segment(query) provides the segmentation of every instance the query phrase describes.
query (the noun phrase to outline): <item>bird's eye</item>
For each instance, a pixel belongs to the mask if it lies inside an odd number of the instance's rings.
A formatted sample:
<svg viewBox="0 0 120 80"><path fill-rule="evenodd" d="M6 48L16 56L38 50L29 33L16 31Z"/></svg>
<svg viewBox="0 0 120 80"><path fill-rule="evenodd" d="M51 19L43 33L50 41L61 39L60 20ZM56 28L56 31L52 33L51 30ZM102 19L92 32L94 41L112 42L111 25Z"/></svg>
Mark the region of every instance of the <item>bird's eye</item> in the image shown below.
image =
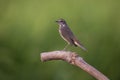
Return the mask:
<svg viewBox="0 0 120 80"><path fill-rule="evenodd" d="M62 20L59 22L64 22Z"/></svg>

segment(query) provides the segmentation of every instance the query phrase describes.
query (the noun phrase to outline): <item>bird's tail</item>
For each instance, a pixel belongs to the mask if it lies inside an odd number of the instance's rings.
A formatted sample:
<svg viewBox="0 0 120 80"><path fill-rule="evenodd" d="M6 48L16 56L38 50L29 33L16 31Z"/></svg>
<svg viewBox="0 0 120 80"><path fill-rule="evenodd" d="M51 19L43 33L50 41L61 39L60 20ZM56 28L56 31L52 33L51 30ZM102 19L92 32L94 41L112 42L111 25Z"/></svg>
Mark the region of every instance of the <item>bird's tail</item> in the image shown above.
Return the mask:
<svg viewBox="0 0 120 80"><path fill-rule="evenodd" d="M74 40L74 44L75 44L83 50L86 51L88 50L81 44L79 40L75 38Z"/></svg>

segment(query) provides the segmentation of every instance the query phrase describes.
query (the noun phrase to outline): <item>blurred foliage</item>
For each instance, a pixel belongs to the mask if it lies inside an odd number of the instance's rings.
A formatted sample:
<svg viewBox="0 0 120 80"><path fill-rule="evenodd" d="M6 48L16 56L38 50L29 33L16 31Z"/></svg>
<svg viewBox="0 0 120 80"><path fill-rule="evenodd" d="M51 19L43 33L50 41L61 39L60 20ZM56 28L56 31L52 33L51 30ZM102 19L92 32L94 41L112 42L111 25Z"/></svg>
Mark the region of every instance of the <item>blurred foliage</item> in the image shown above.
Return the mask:
<svg viewBox="0 0 120 80"><path fill-rule="evenodd" d="M79 38L86 47L88 49L88 53L84 52L79 48L70 47L69 50L77 52L84 58L87 62L95 67L107 76L112 80L120 80L119 71L120 64L119 60L120 60L120 8L120 1L118 0L72 0L52 0L48 1L44 0L0 0L0 80L95 80L95 79L80 69L62 61L53 61L42 63L39 58L39 54L44 51L60 50L63 49L66 44L59 35L58 30L58 25L54 21L60 18L64 18L68 23L70 27L73 31L75 35Z"/></svg>

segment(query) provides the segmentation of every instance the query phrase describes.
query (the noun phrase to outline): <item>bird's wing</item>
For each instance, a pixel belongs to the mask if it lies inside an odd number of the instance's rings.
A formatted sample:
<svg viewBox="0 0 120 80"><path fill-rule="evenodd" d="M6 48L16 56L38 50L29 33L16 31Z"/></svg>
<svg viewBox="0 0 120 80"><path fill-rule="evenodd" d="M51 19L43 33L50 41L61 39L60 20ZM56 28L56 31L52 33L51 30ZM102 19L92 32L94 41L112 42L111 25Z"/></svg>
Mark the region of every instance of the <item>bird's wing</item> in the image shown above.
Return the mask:
<svg viewBox="0 0 120 80"><path fill-rule="evenodd" d="M87 49L81 44L79 40L75 37L76 38L72 38L74 39L74 44L75 44L79 47L85 51L87 51Z"/></svg>

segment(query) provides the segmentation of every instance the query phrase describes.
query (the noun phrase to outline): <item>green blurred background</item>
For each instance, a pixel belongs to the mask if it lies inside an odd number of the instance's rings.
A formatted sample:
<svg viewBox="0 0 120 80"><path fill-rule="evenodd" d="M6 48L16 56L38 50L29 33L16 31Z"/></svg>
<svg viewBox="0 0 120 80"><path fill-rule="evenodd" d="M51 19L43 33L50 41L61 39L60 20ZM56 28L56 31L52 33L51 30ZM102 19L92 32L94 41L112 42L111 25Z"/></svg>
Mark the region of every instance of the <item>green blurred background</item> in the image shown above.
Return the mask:
<svg viewBox="0 0 120 80"><path fill-rule="evenodd" d="M0 80L96 80L85 72L77 67L68 64L68 63L61 61L51 61L44 63L40 61L40 53L45 51L62 50L66 44L59 35L58 30L58 25L54 21L60 18L64 18L67 22L74 33L82 42L87 49L89 49L87 53L83 51L79 48L69 47L69 50L77 52L81 56L90 64L99 70L108 77L112 80L120 80L120 24L120 0L72 0L74 1L66 0L12 0L0 0Z"/></svg>

